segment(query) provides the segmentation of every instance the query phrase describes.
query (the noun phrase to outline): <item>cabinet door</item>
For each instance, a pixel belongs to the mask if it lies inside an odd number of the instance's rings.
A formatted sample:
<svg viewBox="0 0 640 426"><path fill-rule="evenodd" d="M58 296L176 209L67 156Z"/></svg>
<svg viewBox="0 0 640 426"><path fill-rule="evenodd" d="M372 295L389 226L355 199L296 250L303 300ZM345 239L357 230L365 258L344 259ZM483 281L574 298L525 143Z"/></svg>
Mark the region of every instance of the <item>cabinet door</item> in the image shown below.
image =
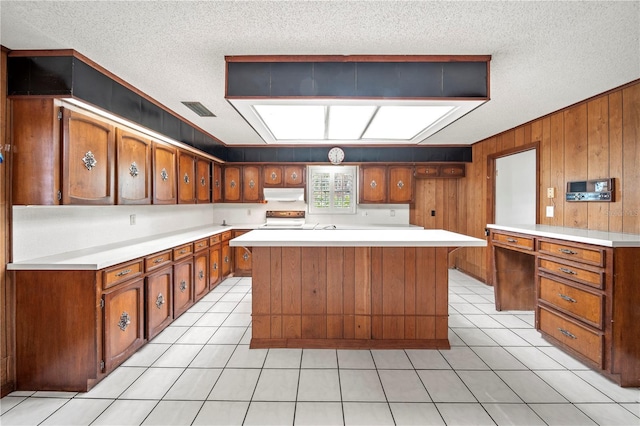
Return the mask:
<svg viewBox="0 0 640 426"><path fill-rule="evenodd" d="M224 202L241 202L241 166L226 166L224 169Z"/></svg>
<svg viewBox="0 0 640 426"><path fill-rule="evenodd" d="M233 268L234 276L251 276L252 264L252 258L250 249L243 247L235 247L234 249ZM244 234L250 231L246 230L237 230L232 232L234 238Z"/></svg>
<svg viewBox="0 0 640 426"><path fill-rule="evenodd" d="M223 279L229 275L230 275L231 271L232 262L230 246L228 241L223 241L221 244L221 251L222 267L222 271L221 269Z"/></svg>
<svg viewBox="0 0 640 426"><path fill-rule="evenodd" d="M153 143L153 204L175 204L177 200L176 180L176 149L168 145Z"/></svg>
<svg viewBox="0 0 640 426"><path fill-rule="evenodd" d="M389 176L389 203L411 203L413 200L413 178L414 180L413 169L411 166L390 166L388 170Z"/></svg>
<svg viewBox="0 0 640 426"><path fill-rule="evenodd" d="M174 280L173 284L174 306L174 319L178 318L183 313L194 304L193 279L193 273L194 265L192 257L187 260L174 265Z"/></svg>
<svg viewBox="0 0 640 426"><path fill-rule="evenodd" d="M179 151L178 158L178 204L192 204L196 202L196 194L194 181L195 179L195 159L193 154L187 152Z"/></svg>
<svg viewBox="0 0 640 426"><path fill-rule="evenodd" d="M284 183L283 181L282 166L267 165L263 167L263 177L264 187L282 187Z"/></svg>
<svg viewBox="0 0 640 426"><path fill-rule="evenodd" d="M207 294L209 290L209 254L207 250L196 255L194 261L194 297L195 301L199 300Z"/></svg>
<svg viewBox="0 0 640 426"><path fill-rule="evenodd" d="M140 278L116 287L112 291L103 294L104 306L104 356L106 373L110 371L120 364L145 343L144 334L144 279Z"/></svg>
<svg viewBox="0 0 640 426"><path fill-rule="evenodd" d="M197 158L196 161L196 203L211 203L211 161L201 158Z"/></svg>
<svg viewBox="0 0 640 426"><path fill-rule="evenodd" d="M258 166L243 166L243 183L242 188L243 194L242 194L244 202L258 202L262 200L263 196L261 181L261 168Z"/></svg>
<svg viewBox="0 0 640 426"><path fill-rule="evenodd" d="M284 166L284 173L283 171L284 179L284 183L286 187L304 187L306 182L305 175L306 166L292 165Z"/></svg>
<svg viewBox="0 0 640 426"><path fill-rule="evenodd" d="M63 108L63 170L62 200L63 204L113 204L115 200L115 130L113 126L85 115Z"/></svg>
<svg viewBox="0 0 640 426"><path fill-rule="evenodd" d="M116 196L116 204L151 204L151 142L150 140L118 128L116 131L116 152L117 174L117 184L118 190Z"/></svg>
<svg viewBox="0 0 640 426"><path fill-rule="evenodd" d="M443 177L451 177L455 178L460 177L465 177L465 164L454 164L452 165L445 165L441 166L440 171L440 175Z"/></svg>
<svg viewBox="0 0 640 426"><path fill-rule="evenodd" d="M173 271L173 267L166 267L151 275L146 278L146 311L147 315L146 322L146 336L149 341L170 324L173 320L173 305L172 301Z"/></svg>
<svg viewBox="0 0 640 426"><path fill-rule="evenodd" d="M216 163L211 163L213 180L212 185L212 199L214 203L222 201L222 187L223 189L222 180L222 169L220 165Z"/></svg>
<svg viewBox="0 0 640 426"><path fill-rule="evenodd" d="M219 243L212 246L209 253L209 289L213 289L221 280L221 246Z"/></svg>
<svg viewBox="0 0 640 426"><path fill-rule="evenodd" d="M360 203L383 203L387 201L386 176L386 166L361 166L360 193Z"/></svg>

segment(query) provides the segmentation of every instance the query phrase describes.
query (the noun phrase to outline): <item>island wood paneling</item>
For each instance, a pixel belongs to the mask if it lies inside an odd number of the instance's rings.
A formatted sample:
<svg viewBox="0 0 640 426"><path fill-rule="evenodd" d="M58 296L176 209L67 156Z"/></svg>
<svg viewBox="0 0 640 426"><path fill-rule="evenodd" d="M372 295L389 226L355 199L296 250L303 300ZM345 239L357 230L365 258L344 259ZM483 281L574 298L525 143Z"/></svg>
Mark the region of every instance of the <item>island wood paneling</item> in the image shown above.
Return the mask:
<svg viewBox="0 0 640 426"><path fill-rule="evenodd" d="M446 263L448 248L442 247L253 247L253 314L252 347L444 348L448 348L448 269Z"/></svg>
<svg viewBox="0 0 640 426"><path fill-rule="evenodd" d="M539 147L539 215L541 224L616 232L640 234L640 191L637 184L640 180L640 82L636 81L622 87L589 99L476 143L472 146L473 162L467 164L467 177L450 182L454 186L438 187L434 179L416 179L416 202L411 206L410 223L430 228L440 228L484 239L484 230L487 223L488 182L487 157L515 147L537 142ZM564 201L567 181L598 178L611 176L615 181L614 203L577 203ZM462 248L452 254L449 264L487 282L487 248ZM552 200L547 199L546 190L549 186L556 189L556 197ZM547 205L554 205L554 217L546 218ZM455 207L444 201L455 197ZM431 217L431 210L436 210L436 215Z"/></svg>

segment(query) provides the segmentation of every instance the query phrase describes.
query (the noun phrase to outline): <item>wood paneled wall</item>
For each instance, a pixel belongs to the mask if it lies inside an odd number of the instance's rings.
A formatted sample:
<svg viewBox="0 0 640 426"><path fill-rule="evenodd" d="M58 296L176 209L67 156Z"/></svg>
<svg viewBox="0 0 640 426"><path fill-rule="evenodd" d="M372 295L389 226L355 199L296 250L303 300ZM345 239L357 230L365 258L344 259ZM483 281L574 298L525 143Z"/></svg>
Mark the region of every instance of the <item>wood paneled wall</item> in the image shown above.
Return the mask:
<svg viewBox="0 0 640 426"><path fill-rule="evenodd" d="M541 224L607 231L640 234L640 80L571 106L474 144L473 149L473 162L467 165L466 178L438 181L434 179L416 179L416 202L411 211L410 222L429 228L441 228L482 238L487 221L487 203L489 199L487 160L489 156L534 142L539 142L539 215ZM601 178L610 177L615 179L615 202L594 202L578 203L565 201L566 181ZM482 280L487 277L485 248L463 248L452 253L450 264ZM553 200L547 199L546 190L549 186L555 188L556 196ZM547 218L545 214L547 205L555 206L554 218ZM430 216L431 209L436 211L436 217Z"/></svg>

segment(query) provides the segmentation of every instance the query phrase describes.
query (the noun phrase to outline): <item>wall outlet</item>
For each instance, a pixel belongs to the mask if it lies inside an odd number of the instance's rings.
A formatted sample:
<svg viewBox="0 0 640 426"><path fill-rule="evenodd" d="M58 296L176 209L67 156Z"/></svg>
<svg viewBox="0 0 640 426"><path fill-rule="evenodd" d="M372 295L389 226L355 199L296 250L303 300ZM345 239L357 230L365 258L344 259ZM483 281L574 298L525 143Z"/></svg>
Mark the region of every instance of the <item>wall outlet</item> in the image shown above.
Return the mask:
<svg viewBox="0 0 640 426"><path fill-rule="evenodd" d="M395 217L395 210L391 209L390 211L390 215L391 217Z"/></svg>
<svg viewBox="0 0 640 426"><path fill-rule="evenodd" d="M555 188L551 187L549 188L547 188L547 198L551 199L554 198L555 198Z"/></svg>
<svg viewBox="0 0 640 426"><path fill-rule="evenodd" d="M546 217L554 217L554 206L547 206L546 209Z"/></svg>
<svg viewBox="0 0 640 426"><path fill-rule="evenodd" d="M130 217L130 225L136 225L136 216L135 214L131 214Z"/></svg>
<svg viewBox="0 0 640 426"><path fill-rule="evenodd" d="M247 216L251 216L252 212L251 209L248 209L247 212Z"/></svg>

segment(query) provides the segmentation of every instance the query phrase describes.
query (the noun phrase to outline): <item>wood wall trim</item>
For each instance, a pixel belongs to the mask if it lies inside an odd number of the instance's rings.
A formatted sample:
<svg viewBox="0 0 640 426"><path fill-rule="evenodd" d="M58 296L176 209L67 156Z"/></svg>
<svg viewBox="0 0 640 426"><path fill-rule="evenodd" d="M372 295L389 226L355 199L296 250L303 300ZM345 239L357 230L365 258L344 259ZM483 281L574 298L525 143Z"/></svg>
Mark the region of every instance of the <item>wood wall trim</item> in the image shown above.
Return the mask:
<svg viewBox="0 0 640 426"><path fill-rule="evenodd" d="M489 62L491 59L491 55L236 55L229 55L224 57L226 62Z"/></svg>

